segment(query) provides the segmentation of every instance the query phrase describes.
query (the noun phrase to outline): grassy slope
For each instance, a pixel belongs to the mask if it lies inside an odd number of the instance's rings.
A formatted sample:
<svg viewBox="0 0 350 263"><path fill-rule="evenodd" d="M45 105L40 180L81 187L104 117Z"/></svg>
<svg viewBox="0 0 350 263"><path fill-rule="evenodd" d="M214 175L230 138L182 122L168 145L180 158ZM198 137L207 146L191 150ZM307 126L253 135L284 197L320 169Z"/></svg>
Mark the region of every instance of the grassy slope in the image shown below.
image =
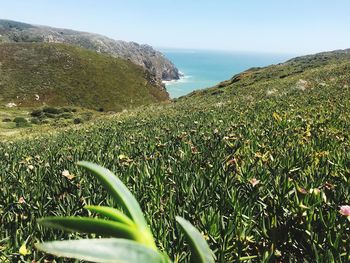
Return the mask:
<svg viewBox="0 0 350 263"><path fill-rule="evenodd" d="M142 68L127 61L113 58L83 49L62 44L52 44L26 43L24 44L0 44L0 103L4 105L9 102L13 102L20 106L27 107L36 107L44 104L53 105L72 105L94 109L103 108L107 110L120 111L124 109L169 99L167 93L151 83L147 75ZM36 95L39 95L39 100L36 100Z"/></svg>
<svg viewBox="0 0 350 263"><path fill-rule="evenodd" d="M27 238L30 251L36 239L43 240L57 239L69 236L56 231L40 229L34 221L40 217L50 215L82 215L87 213L81 209L84 204L111 203L104 190L74 165L77 160L87 160L99 163L118 173L140 202L160 247L164 247L175 259L188 260L188 254L180 252L186 249L174 226L174 215L181 215L193 222L207 237L220 262L233 262L244 256L256 256L255 262L349 262L349 221L338 213L339 206L350 203L350 146L349 142L350 122L350 62L346 59L330 60L326 63L317 63L309 68L302 66L311 62L308 57L294 65L288 64L261 69L250 70L219 86L181 99L170 105L146 107L103 120L79 130L71 130L61 134L0 145L0 179L2 188L0 192L1 238L10 237L2 245L1 254L3 258L15 259L19 247ZM77 177L70 180L60 174L66 168ZM21 195L25 198L26 204L17 203ZM251 182L254 178L260 181L255 187ZM39 258L35 253L24 259ZM119 158L120 154L128 157Z"/></svg>

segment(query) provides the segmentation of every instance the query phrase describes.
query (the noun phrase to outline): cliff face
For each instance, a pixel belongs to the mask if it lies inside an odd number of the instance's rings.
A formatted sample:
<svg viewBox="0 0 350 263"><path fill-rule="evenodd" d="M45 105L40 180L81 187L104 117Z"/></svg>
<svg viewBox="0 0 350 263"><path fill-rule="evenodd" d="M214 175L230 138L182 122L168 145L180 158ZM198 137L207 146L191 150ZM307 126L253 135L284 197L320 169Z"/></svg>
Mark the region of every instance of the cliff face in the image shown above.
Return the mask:
<svg viewBox="0 0 350 263"><path fill-rule="evenodd" d="M132 62L143 67L149 71L154 78L154 81L179 79L179 74L178 70L171 61L169 61L161 52L154 50L150 45L143 45L133 42L128 42L120 40L116 40L97 34L82 32L66 29L61 29L44 26L40 26L6 20L0 20L0 42L35 42L58 43L62 43L74 45L96 51L96 52L108 54L114 57L130 60Z"/></svg>

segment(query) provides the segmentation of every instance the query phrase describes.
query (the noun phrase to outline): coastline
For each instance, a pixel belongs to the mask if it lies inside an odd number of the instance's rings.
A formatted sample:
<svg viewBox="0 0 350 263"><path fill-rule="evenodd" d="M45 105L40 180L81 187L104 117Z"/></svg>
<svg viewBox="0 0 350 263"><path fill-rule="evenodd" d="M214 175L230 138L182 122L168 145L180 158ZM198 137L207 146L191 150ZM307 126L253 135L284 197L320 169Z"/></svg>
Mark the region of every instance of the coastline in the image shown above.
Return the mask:
<svg viewBox="0 0 350 263"><path fill-rule="evenodd" d="M187 51L181 52L181 50L173 51L162 50L169 60L173 62L179 70L180 80L162 81L171 97L172 98L176 98L188 94L197 89L202 89L214 86L221 82L229 79L233 76L254 66L265 66L283 62L291 58L289 55L274 55L263 53L226 52L219 51L217 52L212 51L208 52L199 50L190 52Z"/></svg>
<svg viewBox="0 0 350 263"><path fill-rule="evenodd" d="M185 73L181 71L179 71L179 79L165 80L162 81L162 82L165 86L178 83L183 83L185 79L191 78L190 77L190 76L185 75Z"/></svg>

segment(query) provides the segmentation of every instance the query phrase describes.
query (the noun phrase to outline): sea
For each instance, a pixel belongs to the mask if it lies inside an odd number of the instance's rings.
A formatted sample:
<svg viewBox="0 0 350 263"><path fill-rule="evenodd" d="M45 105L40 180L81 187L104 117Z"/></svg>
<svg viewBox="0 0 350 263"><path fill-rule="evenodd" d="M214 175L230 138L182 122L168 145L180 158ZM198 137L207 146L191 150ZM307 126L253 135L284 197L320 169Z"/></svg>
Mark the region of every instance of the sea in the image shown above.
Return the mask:
<svg viewBox="0 0 350 263"><path fill-rule="evenodd" d="M195 90L202 89L214 86L222 81L227 80L234 76L236 74L253 67L262 67L283 62L296 56L296 54L280 54L264 53L242 52L215 51L197 50L170 49L160 49L166 57L172 61L183 75L180 80L174 81L166 81L164 82L171 98L177 98L187 94Z"/></svg>

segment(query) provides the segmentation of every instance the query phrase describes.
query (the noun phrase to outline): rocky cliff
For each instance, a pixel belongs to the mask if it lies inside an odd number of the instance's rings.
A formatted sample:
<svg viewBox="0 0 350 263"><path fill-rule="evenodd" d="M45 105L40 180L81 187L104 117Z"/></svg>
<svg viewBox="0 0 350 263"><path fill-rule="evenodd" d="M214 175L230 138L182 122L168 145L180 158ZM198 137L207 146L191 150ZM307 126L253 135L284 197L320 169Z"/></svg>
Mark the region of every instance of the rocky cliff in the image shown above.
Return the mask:
<svg viewBox="0 0 350 263"><path fill-rule="evenodd" d="M44 26L40 26L7 20L0 20L0 42L37 42L58 43L62 43L74 45L96 51L96 52L108 54L114 57L130 60L132 62L143 67L149 71L154 78L154 81L179 79L179 74L178 70L171 61L169 61L161 52L154 50L150 45L141 45L137 43L118 40L114 40L104 36L96 34L65 29L61 29Z"/></svg>

